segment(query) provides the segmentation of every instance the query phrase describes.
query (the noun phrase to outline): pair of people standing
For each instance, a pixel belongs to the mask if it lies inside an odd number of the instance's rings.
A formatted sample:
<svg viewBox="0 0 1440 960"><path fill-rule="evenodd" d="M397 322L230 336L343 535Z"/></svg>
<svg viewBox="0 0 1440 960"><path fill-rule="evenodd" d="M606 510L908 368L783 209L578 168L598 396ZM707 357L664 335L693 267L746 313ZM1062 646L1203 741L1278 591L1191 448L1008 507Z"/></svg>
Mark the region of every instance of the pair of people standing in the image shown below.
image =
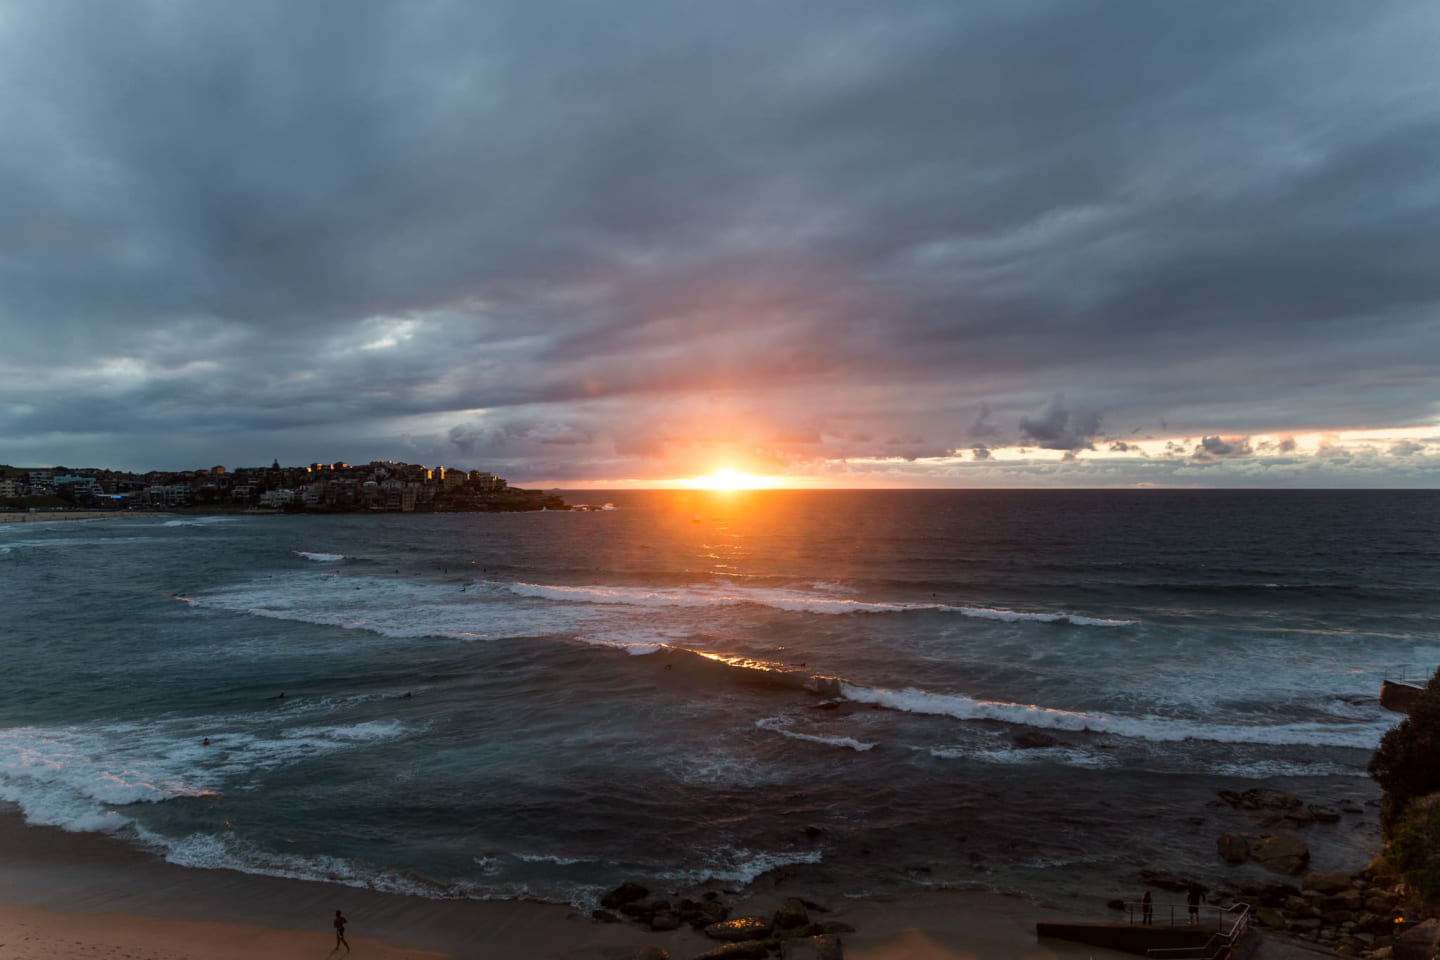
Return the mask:
<svg viewBox="0 0 1440 960"><path fill-rule="evenodd" d="M1199 907L1204 901L1204 889L1199 883L1191 881L1187 889L1188 922L1191 926L1199 923ZM1149 890L1145 890L1142 894L1141 902L1142 916L1142 923L1150 926L1153 922L1153 900Z"/></svg>

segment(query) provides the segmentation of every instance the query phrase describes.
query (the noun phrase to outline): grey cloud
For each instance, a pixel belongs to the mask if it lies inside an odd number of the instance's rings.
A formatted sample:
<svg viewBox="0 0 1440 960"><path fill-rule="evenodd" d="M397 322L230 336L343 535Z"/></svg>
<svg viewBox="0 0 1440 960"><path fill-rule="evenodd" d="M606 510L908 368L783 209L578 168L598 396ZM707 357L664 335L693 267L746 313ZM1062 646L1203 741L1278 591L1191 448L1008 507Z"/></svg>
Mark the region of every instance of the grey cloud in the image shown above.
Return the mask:
<svg viewBox="0 0 1440 960"><path fill-rule="evenodd" d="M602 5L341 3L111 6L62 1L13 7L0 27L0 327L0 433L41 452L56 434L149 458L245 441L267 463L276 434L374 442L407 417L510 424L458 440L472 452L559 477L584 458L658 457L685 445L693 425L664 419L699 392L726 393L755 420L781 410L784 426L749 430L794 457L915 455L1001 439L995 423L1019 424L1022 443L1070 452L1093 448L1100 419L1046 398L1059 385L1121 435L1160 420L1194 436L1431 422L1435 375L1418 359L1440 353L1433 225L1440 216L1440 121L1428 4L1399 2L1372 11L1285 1L1261 6L944 2L685 5L638 0L621 15ZM365 350L391 321L417 323L411 338ZM605 399L629 403L630 415L593 407ZM563 425L549 437L527 422Z"/></svg>
<svg viewBox="0 0 1440 960"><path fill-rule="evenodd" d="M1226 440L1217 435L1203 437L1191 454L1192 459L1199 461L1237 457L1249 457L1254 453L1249 439L1243 437Z"/></svg>
<svg viewBox="0 0 1440 960"><path fill-rule="evenodd" d="M969 428L969 434L978 437L992 437L998 434L998 428L989 421L992 411L987 403L982 402L979 410Z"/></svg>
<svg viewBox="0 0 1440 960"><path fill-rule="evenodd" d="M1019 427L1023 441L1041 448L1071 451L1082 449L1093 449L1093 439L1100 427L1100 415L1090 412L1073 412L1067 409L1063 396L1057 394L1034 416L1027 415L1020 418Z"/></svg>

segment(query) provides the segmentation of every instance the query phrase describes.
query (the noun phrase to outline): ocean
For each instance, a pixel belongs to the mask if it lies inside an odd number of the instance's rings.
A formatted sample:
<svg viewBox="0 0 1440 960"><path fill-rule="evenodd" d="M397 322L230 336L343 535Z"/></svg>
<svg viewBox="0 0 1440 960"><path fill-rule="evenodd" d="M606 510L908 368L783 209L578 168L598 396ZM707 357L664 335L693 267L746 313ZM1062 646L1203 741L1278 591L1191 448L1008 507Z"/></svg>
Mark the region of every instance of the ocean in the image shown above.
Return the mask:
<svg viewBox="0 0 1440 960"><path fill-rule="evenodd" d="M1145 867L1223 885L1266 876L1255 865L1229 866L1214 851L1219 833L1257 827L1217 793L1269 786L1351 813L1301 830L1318 869L1362 866L1380 845L1367 762L1380 736L1399 720L1376 702L1383 677L1425 678L1440 662L1440 494L1432 492L1153 491L631 492L566 494L609 509L515 514L146 517L0 526L0 797L34 823L109 834L180 865L330 881L438 898L527 898L592 906L605 890L632 879L664 893L714 888L739 893L783 880L828 897L898 895L923 887L978 887L1062 900L1135 896Z"/></svg>

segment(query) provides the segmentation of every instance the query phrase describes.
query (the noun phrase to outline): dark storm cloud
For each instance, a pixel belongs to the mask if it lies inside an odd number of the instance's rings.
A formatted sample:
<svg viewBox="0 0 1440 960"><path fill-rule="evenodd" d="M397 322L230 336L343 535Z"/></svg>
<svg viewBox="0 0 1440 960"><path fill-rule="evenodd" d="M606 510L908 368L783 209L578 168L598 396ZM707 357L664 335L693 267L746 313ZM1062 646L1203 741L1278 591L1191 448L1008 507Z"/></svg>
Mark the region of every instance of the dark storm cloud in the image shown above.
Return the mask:
<svg viewBox="0 0 1440 960"><path fill-rule="evenodd" d="M1191 454L1193 460L1203 461L1235 457L1248 457L1254 454L1249 438L1239 438L1223 439L1219 436L1210 436L1202 438Z"/></svg>
<svg viewBox="0 0 1440 960"><path fill-rule="evenodd" d="M11 7L0 18L0 433L35 455L82 441L150 466L156 456L203 455L269 461L274 444L412 442L431 454L503 458L523 475L585 476L584 463L656 457L702 439L799 458L922 457L1018 442L1068 452L1093 449L1102 418L1112 436L1163 422L1202 440L1194 457L1225 458L1204 444L1221 436L1433 421L1440 276L1433 268L1440 211L1440 15L1423 2L1367 7L1294 3L847 3L396 3L96 4L59 0Z"/></svg>
<svg viewBox="0 0 1440 960"><path fill-rule="evenodd" d="M1073 412L1067 408L1063 396L1057 394L1035 415L1021 416L1019 425L1022 443L1045 449L1072 451L1083 449L1093 449L1093 440L1100 427L1100 417L1092 412Z"/></svg>

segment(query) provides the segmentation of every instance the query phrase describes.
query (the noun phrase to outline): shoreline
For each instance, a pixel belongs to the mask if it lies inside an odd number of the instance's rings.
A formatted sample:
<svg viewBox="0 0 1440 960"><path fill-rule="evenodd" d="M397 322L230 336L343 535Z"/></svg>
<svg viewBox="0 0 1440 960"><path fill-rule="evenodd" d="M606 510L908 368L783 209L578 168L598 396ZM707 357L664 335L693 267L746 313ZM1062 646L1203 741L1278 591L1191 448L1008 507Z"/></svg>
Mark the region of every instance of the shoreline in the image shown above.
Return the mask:
<svg viewBox="0 0 1440 960"><path fill-rule="evenodd" d="M175 515L169 511L131 511L57 510L58 511L16 512L0 512L0 524L31 523L104 519L116 519L132 517L154 517Z"/></svg>
<svg viewBox="0 0 1440 960"><path fill-rule="evenodd" d="M198 954L223 960L251 956L314 957L334 944L329 921L337 907L348 917L347 940L365 956L382 960L466 960L502 954L514 960L615 960L652 946L667 951L674 960L686 960L721 944L686 927L670 932L651 932L629 922L602 924L570 906L519 900L435 900L340 885L174 865L116 838L25 824L19 812L7 805L0 817L0 924L5 928L0 959L100 956L128 953L160 960ZM853 960L998 960L1025 956L1026 960L1118 960L1125 955L1076 944L1036 940L1035 921L1076 917L1017 897L982 891L918 890L911 896L829 901L824 919L848 923L856 932L842 936L845 955ZM771 912L787 897L807 895L778 882L773 890L755 892L733 905L732 916Z"/></svg>

